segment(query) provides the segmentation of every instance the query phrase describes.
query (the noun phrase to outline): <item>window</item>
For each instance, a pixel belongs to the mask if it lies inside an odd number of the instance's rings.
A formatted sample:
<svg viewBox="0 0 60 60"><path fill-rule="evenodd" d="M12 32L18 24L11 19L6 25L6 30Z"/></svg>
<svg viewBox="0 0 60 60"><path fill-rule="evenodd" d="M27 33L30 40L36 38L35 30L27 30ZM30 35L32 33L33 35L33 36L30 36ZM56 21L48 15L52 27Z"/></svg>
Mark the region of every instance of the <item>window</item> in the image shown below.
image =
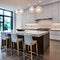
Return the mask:
<svg viewBox="0 0 60 60"><path fill-rule="evenodd" d="M4 10L0 9L0 15L3 15L3 11Z"/></svg>
<svg viewBox="0 0 60 60"><path fill-rule="evenodd" d="M0 31L6 30L10 30L13 29L13 12L8 10L2 9L0 9Z"/></svg>
<svg viewBox="0 0 60 60"><path fill-rule="evenodd" d="M11 18L9 17L4 17L4 30L11 30Z"/></svg>
<svg viewBox="0 0 60 60"><path fill-rule="evenodd" d="M3 22L3 16L0 16L0 22Z"/></svg>
<svg viewBox="0 0 60 60"><path fill-rule="evenodd" d="M0 23L0 31L3 31L3 23Z"/></svg>
<svg viewBox="0 0 60 60"><path fill-rule="evenodd" d="M4 15L9 16L11 16L11 12L7 11L4 11Z"/></svg>

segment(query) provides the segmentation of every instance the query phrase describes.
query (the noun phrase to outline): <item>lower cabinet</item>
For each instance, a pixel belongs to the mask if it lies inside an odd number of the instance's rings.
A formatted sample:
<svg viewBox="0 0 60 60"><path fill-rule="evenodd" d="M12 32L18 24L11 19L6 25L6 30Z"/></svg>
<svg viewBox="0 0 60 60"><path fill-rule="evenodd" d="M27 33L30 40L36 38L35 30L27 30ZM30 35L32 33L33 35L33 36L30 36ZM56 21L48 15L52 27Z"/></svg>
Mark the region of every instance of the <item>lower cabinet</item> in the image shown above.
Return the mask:
<svg viewBox="0 0 60 60"><path fill-rule="evenodd" d="M60 30L51 30L50 33L50 39L56 40L60 40Z"/></svg>

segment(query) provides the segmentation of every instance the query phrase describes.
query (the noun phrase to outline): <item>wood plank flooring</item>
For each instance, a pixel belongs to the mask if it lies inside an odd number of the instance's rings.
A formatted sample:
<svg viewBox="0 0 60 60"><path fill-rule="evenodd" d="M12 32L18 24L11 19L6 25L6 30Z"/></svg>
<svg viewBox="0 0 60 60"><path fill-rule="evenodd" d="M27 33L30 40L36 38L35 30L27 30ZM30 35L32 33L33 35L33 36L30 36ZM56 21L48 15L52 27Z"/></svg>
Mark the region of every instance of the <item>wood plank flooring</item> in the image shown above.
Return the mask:
<svg viewBox="0 0 60 60"><path fill-rule="evenodd" d="M50 48L45 52L44 56L40 55L38 56L34 56L34 60L60 60L60 41L54 41L50 40ZM5 50L1 50L0 48L0 60L24 60L23 57L22 51L19 57L17 55L15 51L12 57L11 53L11 50L8 50L7 54ZM30 59L25 59L28 60Z"/></svg>

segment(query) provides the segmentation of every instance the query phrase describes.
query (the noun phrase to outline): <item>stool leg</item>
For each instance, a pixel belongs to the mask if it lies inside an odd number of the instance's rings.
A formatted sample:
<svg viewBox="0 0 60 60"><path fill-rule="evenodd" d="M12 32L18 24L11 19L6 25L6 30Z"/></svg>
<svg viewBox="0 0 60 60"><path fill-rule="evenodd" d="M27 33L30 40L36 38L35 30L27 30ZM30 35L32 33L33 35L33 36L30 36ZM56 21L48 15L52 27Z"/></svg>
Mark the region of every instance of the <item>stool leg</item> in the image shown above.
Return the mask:
<svg viewBox="0 0 60 60"><path fill-rule="evenodd" d="M17 42L17 51L19 57L19 42Z"/></svg>
<svg viewBox="0 0 60 60"><path fill-rule="evenodd" d="M23 56L24 60L25 60L25 53L26 47L25 49L25 44L23 44Z"/></svg>
<svg viewBox="0 0 60 60"><path fill-rule="evenodd" d="M6 40L6 53L7 51L7 38Z"/></svg>
<svg viewBox="0 0 60 60"><path fill-rule="evenodd" d="M4 39L3 41L3 49L4 47Z"/></svg>
<svg viewBox="0 0 60 60"><path fill-rule="evenodd" d="M32 45L30 46L31 54L31 60L33 60L33 59L32 56L33 58L32 53Z"/></svg>
<svg viewBox="0 0 60 60"><path fill-rule="evenodd" d="M28 47L28 52L29 50L29 45Z"/></svg>
<svg viewBox="0 0 60 60"><path fill-rule="evenodd" d="M23 49L23 44L24 44L22 39L22 51Z"/></svg>
<svg viewBox="0 0 60 60"><path fill-rule="evenodd" d="M13 50L14 48L14 41L13 43Z"/></svg>
<svg viewBox="0 0 60 60"><path fill-rule="evenodd" d="M11 41L9 37L9 48L11 47L10 44L11 46Z"/></svg>
<svg viewBox="0 0 60 60"><path fill-rule="evenodd" d="M3 46L3 40L1 40L1 50Z"/></svg>
<svg viewBox="0 0 60 60"><path fill-rule="evenodd" d="M11 41L11 52L12 50L12 46L13 46ZM12 56L12 51L11 54Z"/></svg>
<svg viewBox="0 0 60 60"><path fill-rule="evenodd" d="M36 41L36 54L38 57L38 46Z"/></svg>

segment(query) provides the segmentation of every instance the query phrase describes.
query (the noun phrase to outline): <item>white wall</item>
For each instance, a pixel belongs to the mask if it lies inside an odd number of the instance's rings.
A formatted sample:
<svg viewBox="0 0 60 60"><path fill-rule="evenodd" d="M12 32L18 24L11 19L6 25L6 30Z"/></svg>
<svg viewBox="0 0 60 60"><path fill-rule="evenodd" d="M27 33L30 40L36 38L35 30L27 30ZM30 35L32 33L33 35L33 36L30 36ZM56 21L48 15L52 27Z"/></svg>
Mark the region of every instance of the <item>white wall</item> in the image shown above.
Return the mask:
<svg viewBox="0 0 60 60"><path fill-rule="evenodd" d="M53 18L53 22L60 22L60 2L59 3L53 3L53 4L45 5L41 7L43 8L43 11L41 13L31 13L28 10L25 10L25 12L23 13L23 15L20 15L18 14L17 16L19 15L20 17L16 17L17 18L16 21L18 21L17 25L19 27L22 27L18 25L22 25L24 28L25 24L27 24L27 23L34 23L35 22L35 19L40 19L40 18ZM20 21L21 23L19 23ZM20 19L20 20L19 20ZM18 23L19 23L19 24ZM21 24L22 23L22 24Z"/></svg>

